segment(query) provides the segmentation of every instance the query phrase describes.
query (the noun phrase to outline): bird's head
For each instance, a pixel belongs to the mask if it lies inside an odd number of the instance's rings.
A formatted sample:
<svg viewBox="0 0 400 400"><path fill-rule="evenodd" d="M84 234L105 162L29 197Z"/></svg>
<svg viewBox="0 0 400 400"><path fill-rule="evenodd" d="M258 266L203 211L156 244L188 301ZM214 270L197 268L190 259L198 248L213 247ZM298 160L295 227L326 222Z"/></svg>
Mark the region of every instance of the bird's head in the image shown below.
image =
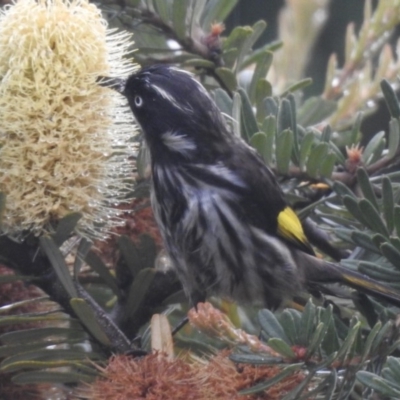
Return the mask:
<svg viewBox="0 0 400 400"><path fill-rule="evenodd" d="M127 98L131 109L142 129L153 157L155 152L160 153L170 152L187 157L199 150L206 145L211 146L211 143L217 143L228 135L225 123L218 108L205 89L190 73L168 65L158 65L145 68L130 76L126 81L118 80L110 81L107 85L117 90Z"/></svg>

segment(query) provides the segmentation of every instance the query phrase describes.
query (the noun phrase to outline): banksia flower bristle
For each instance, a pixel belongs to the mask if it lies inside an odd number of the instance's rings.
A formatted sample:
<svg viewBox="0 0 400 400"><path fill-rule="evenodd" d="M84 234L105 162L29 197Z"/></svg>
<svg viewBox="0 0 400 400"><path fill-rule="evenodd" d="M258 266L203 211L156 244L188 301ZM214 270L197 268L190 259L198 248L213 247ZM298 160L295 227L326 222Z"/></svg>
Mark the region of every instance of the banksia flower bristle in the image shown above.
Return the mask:
<svg viewBox="0 0 400 400"><path fill-rule="evenodd" d="M133 120L123 97L109 89L99 86L95 81L101 76L127 77L136 67L124 58L129 53L130 37L128 33L110 31L98 8L86 0L69 1L55 0L22 0L0 12L0 191L7 195L6 208L3 223L3 232L16 237L27 231L39 234L50 231L50 223L71 212L80 212L83 216L78 226L81 233L89 237L104 238L118 222L119 210L114 206L125 199L129 190L127 180L131 175L129 139L134 135Z"/></svg>

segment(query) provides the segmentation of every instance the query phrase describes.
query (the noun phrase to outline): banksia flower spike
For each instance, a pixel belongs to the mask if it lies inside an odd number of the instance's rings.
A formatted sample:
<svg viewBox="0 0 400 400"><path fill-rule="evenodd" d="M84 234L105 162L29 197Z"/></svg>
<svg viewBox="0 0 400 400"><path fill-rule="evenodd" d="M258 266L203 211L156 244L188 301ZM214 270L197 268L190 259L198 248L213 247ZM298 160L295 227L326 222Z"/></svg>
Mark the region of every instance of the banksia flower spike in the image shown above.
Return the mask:
<svg viewBox="0 0 400 400"><path fill-rule="evenodd" d="M130 37L129 33L110 31L98 8L86 0L69 1L55 0L21 0L0 12L0 190L5 193L7 197L3 226L3 233L21 238L23 232L33 232L37 235L51 230L50 224L71 212L79 212L83 214L78 228L84 236L103 239L118 222L119 211L114 205L125 199L129 190L127 179L131 174L129 139L134 135L132 117L122 97L113 91L99 86L95 81L101 76L111 76L126 77L135 70L135 66L125 58L129 51Z"/></svg>

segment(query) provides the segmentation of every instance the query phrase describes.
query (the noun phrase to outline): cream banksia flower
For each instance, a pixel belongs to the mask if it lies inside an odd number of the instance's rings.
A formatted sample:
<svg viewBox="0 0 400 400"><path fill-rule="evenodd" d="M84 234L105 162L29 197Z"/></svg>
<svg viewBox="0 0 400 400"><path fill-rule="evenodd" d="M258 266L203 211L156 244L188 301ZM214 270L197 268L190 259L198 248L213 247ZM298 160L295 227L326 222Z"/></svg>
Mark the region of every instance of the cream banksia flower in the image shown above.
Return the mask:
<svg viewBox="0 0 400 400"><path fill-rule="evenodd" d="M118 211L114 206L125 198L129 190L127 179L133 174L127 157L130 153L129 140L134 134L133 118L122 96L95 83L99 76L126 77L137 68L124 58L129 52L130 38L129 33L110 31L98 8L85 0L70 1L54 0L21 0L0 12L0 191L6 193L7 199L2 232L17 237L27 231L39 234L50 231L50 223L59 219L71 212L81 212L83 216L78 226L81 233L89 237L104 238L113 226L118 224Z"/></svg>

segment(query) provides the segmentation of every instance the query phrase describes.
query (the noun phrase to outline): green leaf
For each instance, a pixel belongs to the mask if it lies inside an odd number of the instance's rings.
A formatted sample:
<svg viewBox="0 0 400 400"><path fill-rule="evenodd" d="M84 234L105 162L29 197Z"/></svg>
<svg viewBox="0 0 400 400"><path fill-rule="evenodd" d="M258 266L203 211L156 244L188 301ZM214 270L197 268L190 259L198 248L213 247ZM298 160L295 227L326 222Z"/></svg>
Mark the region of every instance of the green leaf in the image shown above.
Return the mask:
<svg viewBox="0 0 400 400"><path fill-rule="evenodd" d="M358 231L353 231L350 236L351 236L352 241L359 246L360 246L367 250L377 253L379 253L379 249L377 248L375 244L372 240L372 235L364 232Z"/></svg>
<svg viewBox="0 0 400 400"><path fill-rule="evenodd" d="M232 98L228 95L226 91L220 88L217 88L214 92L215 100L218 106L221 111L222 112L230 116L232 116L232 112L233 102Z"/></svg>
<svg viewBox="0 0 400 400"><path fill-rule="evenodd" d="M48 258L58 278L65 289L68 293L70 297L78 297L77 291L74 283L70 274L68 267L60 250L52 238L44 236L39 238L41 247L44 252Z"/></svg>
<svg viewBox="0 0 400 400"><path fill-rule="evenodd" d="M317 326L311 339L307 345L307 351L306 358L310 358L317 351L318 351L321 344L324 339L325 334L328 328L328 326L321 322L317 325Z"/></svg>
<svg viewBox="0 0 400 400"><path fill-rule="evenodd" d="M394 201L393 190L392 185L390 180L387 176L383 176L382 181L382 197L383 213L388 231L392 233L394 226L394 206L395 208Z"/></svg>
<svg viewBox="0 0 400 400"><path fill-rule="evenodd" d="M378 321L369 333L367 338L363 347L363 352L362 357L360 362L361 366L370 356L370 353L372 345L375 339L382 327L382 322Z"/></svg>
<svg viewBox="0 0 400 400"><path fill-rule="evenodd" d="M391 244L387 242L382 244L380 248L382 253L395 267L400 268L400 251L399 251Z"/></svg>
<svg viewBox="0 0 400 400"><path fill-rule="evenodd" d="M126 308L127 310L125 317L128 320L132 318L140 307L153 280L156 273L155 269L146 268L140 271L133 282L129 291Z"/></svg>
<svg viewBox="0 0 400 400"><path fill-rule="evenodd" d="M272 338L267 341L268 346L286 358L292 359L296 359L296 355L291 348L286 342L279 338Z"/></svg>
<svg viewBox="0 0 400 400"><path fill-rule="evenodd" d="M260 80L265 79L268 71L272 63L273 56L270 51L266 51L260 55L260 59L257 63L253 75L249 90L249 97L251 102L255 104L256 98L256 93L258 85Z"/></svg>
<svg viewBox="0 0 400 400"><path fill-rule="evenodd" d="M365 226L369 226L368 222L365 218L359 207L359 202L352 196L345 195L343 198L343 203L350 213L359 221Z"/></svg>
<svg viewBox="0 0 400 400"><path fill-rule="evenodd" d="M385 131L381 131L376 134L373 137L369 142L364 151L362 155L362 160L365 165L369 165L373 161L376 156L376 154L381 155L381 151L380 149L384 147L385 139Z"/></svg>
<svg viewBox="0 0 400 400"><path fill-rule="evenodd" d="M278 171L283 174L287 174L289 170L291 156L293 148L294 138L293 133L289 128L277 135L276 142L276 162Z"/></svg>
<svg viewBox="0 0 400 400"><path fill-rule="evenodd" d="M266 110L264 106L264 100L268 97L272 95L272 88L271 84L268 80L264 79L260 79L257 84L256 87L256 92L255 96L256 108L257 121L261 123L267 115Z"/></svg>
<svg viewBox="0 0 400 400"><path fill-rule="evenodd" d="M306 127L316 124L324 120L335 112L337 108L337 102L330 100L326 100L320 97L312 97L307 99L297 113L298 123L303 126Z"/></svg>
<svg viewBox="0 0 400 400"><path fill-rule="evenodd" d="M321 143L317 144L311 151L308 158L306 166L307 173L312 177L317 178L322 161L326 159L325 158L328 152L329 146L327 143Z"/></svg>
<svg viewBox="0 0 400 400"><path fill-rule="evenodd" d="M216 21L221 22L225 20L225 19L236 6L238 0L212 0L208 1L203 13L203 18L201 24L204 30L207 31L210 29L211 24Z"/></svg>
<svg viewBox="0 0 400 400"><path fill-rule="evenodd" d="M264 158L266 162L268 165L272 165L273 161L274 145L276 134L276 118L272 115L268 115L270 116L266 117L262 125L262 129L266 136L267 142L265 148Z"/></svg>
<svg viewBox="0 0 400 400"><path fill-rule="evenodd" d="M291 129L292 130L294 129L293 122L293 112L292 108L291 103L288 99L283 99L280 104L278 113L277 124L277 131L278 135L282 132L287 129Z"/></svg>
<svg viewBox="0 0 400 400"><path fill-rule="evenodd" d="M186 36L186 21L187 1L185 0L174 0L172 8L173 10L173 26L176 34L179 39L184 39Z"/></svg>
<svg viewBox="0 0 400 400"><path fill-rule="evenodd" d="M363 119L364 113L362 112L358 112L351 131L351 135L349 140L350 144L356 144L359 142L361 125Z"/></svg>
<svg viewBox="0 0 400 400"><path fill-rule="evenodd" d="M400 237L400 206L396 205L394 208L394 217L393 221L394 223L397 236L398 237Z"/></svg>
<svg viewBox="0 0 400 400"><path fill-rule="evenodd" d="M87 254L92 246L92 242L91 242L84 238L82 238L80 242L77 250L77 254L74 263L74 278L77 279L79 273L84 263Z"/></svg>
<svg viewBox="0 0 400 400"><path fill-rule="evenodd" d="M82 217L82 214L78 213L71 213L66 216L62 218L59 222L55 233L51 236L54 242L57 246L61 246L67 239L69 239L76 226L78 222Z"/></svg>
<svg viewBox="0 0 400 400"><path fill-rule="evenodd" d="M309 299L306 305L301 316L301 320L300 324L302 328L299 333L299 344L307 347L315 328L315 324L316 308L310 299Z"/></svg>
<svg viewBox="0 0 400 400"><path fill-rule="evenodd" d="M310 131L306 133L304 137L301 141L300 147L299 162L299 166L302 171L304 171L306 163L306 161L310 153L312 146L314 142L314 134Z"/></svg>
<svg viewBox="0 0 400 400"><path fill-rule="evenodd" d="M237 81L235 76L230 69L224 67L220 67L215 69L215 72L217 75L228 89L233 92L237 87Z"/></svg>
<svg viewBox="0 0 400 400"><path fill-rule="evenodd" d="M379 212L379 208L376 196L368 175L365 169L363 168L358 168L357 171L357 179L364 196L371 203L375 209L375 210Z"/></svg>
<svg viewBox="0 0 400 400"><path fill-rule="evenodd" d="M272 312L266 309L264 309L259 311L258 315L258 319L261 326L263 335L266 339L273 338L279 338L283 340L288 344L291 344L283 329L280 323Z"/></svg>
<svg viewBox="0 0 400 400"><path fill-rule="evenodd" d="M387 158L390 159L394 157L395 156L399 146L400 138L400 131L399 120L397 119L391 119L389 123L389 128L388 147L388 151Z"/></svg>
<svg viewBox="0 0 400 400"><path fill-rule="evenodd" d="M233 133L238 137L245 137L245 133L244 131L242 136L241 128L242 125L241 120L241 97L239 93L235 92L233 96L232 116L233 120Z"/></svg>
<svg viewBox="0 0 400 400"><path fill-rule="evenodd" d="M379 393L385 396L391 396L395 398L400 398L400 391L393 388L387 380L382 378L375 374L367 371L359 371L356 375L357 379L363 384L368 387L373 389Z"/></svg>
<svg viewBox="0 0 400 400"><path fill-rule="evenodd" d="M330 178L333 172L337 159L336 155L332 153L328 153L325 159L322 163L320 167L320 173L321 177Z"/></svg>
<svg viewBox="0 0 400 400"><path fill-rule="evenodd" d="M268 148L269 144L267 135L263 132L257 132L251 137L250 142L251 146L255 148L262 157L263 158L266 163L267 161L267 157L269 149Z"/></svg>
<svg viewBox="0 0 400 400"><path fill-rule="evenodd" d="M309 86L313 83L313 80L310 78L305 78L289 86L280 96L283 97L287 96L290 93L301 90Z"/></svg>
<svg viewBox="0 0 400 400"><path fill-rule="evenodd" d="M70 304L80 321L97 340L104 345L108 347L112 346L110 340L97 320L96 316L93 310L85 300L80 298L73 298L70 300Z"/></svg>
<svg viewBox="0 0 400 400"><path fill-rule="evenodd" d="M183 66L200 68L213 69L215 66L215 64L211 61L203 59L193 58L186 60L181 64L185 65Z"/></svg>
<svg viewBox="0 0 400 400"><path fill-rule="evenodd" d="M18 384L39 384L43 383L62 384L74 384L82 382L90 382L94 377L86 374L82 374L82 372L63 372L41 371L31 371L27 372L24 372L17 374L12 377L12 382Z"/></svg>
<svg viewBox="0 0 400 400"><path fill-rule="evenodd" d="M158 14L163 21L164 22L168 24L170 21L171 16L170 13L171 7L168 1L162 0L153 0Z"/></svg>
<svg viewBox="0 0 400 400"><path fill-rule="evenodd" d="M139 252L137 248L128 236L122 235L117 239L119 249L121 252L125 262L131 273L134 278L139 272L142 268L142 264L140 259Z"/></svg>
<svg viewBox="0 0 400 400"><path fill-rule="evenodd" d="M102 278L107 285L113 292L115 295L120 296L120 290L114 277L111 273L109 268L108 268L97 254L93 251L89 251L85 259L86 263Z"/></svg>
<svg viewBox="0 0 400 400"><path fill-rule="evenodd" d="M242 88L238 88L238 93L240 94L242 107L241 124L246 138L250 139L255 133L259 131L258 125L249 99L246 92Z"/></svg>
<svg viewBox="0 0 400 400"><path fill-rule="evenodd" d="M360 210L364 217L367 222L367 226L372 230L376 232L381 234L387 238L389 238L389 233L377 210L376 209L369 200L365 199L361 199L358 204Z"/></svg>
<svg viewBox="0 0 400 400"><path fill-rule="evenodd" d="M400 108L398 100L396 94L394 90L390 84L385 78L381 82L381 89L383 93L387 106L392 117L392 118L396 119L400 118Z"/></svg>
<svg viewBox="0 0 400 400"><path fill-rule="evenodd" d="M277 357L273 357L265 356L258 354L232 354L228 357L234 362L237 363L243 363L255 365L265 365L278 364L282 364L283 360L283 358Z"/></svg>
<svg viewBox="0 0 400 400"><path fill-rule="evenodd" d="M337 193L342 197L346 196L350 197L356 200L357 198L353 191L350 190L346 185L339 181L335 181L332 186L333 190Z"/></svg>

